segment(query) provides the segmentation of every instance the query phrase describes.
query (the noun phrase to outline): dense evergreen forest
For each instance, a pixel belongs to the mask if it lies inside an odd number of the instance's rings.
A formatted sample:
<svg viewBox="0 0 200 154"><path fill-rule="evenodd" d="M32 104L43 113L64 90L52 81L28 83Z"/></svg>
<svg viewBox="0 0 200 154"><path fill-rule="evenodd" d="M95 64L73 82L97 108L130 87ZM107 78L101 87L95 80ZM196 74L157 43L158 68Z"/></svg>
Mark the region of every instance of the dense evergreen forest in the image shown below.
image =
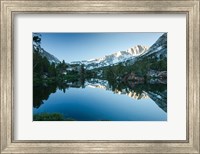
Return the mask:
<svg viewBox="0 0 200 154"><path fill-rule="evenodd" d="M59 63L49 62L49 61L46 57L41 55L39 48L34 48L33 46L33 80L34 86L40 85L42 84L46 84L46 85L54 83L71 82L73 82L79 80L84 80L85 78L89 78L94 77L94 73L92 71L86 70L85 70L83 65L69 64L67 64L63 59L63 61ZM33 42L35 42L40 48L41 39L39 36L34 36L33 38ZM76 68L72 70L66 70L70 67Z"/></svg>

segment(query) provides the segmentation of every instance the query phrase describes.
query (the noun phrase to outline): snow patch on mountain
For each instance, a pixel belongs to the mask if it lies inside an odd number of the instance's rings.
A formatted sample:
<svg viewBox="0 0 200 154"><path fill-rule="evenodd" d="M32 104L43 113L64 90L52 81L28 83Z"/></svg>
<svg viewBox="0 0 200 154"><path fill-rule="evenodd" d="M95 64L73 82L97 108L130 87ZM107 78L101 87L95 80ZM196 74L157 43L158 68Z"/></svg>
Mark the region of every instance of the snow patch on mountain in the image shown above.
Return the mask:
<svg viewBox="0 0 200 154"><path fill-rule="evenodd" d="M148 47L146 46L138 45L133 47L132 47L125 51L119 51L109 55L104 56L104 57L93 59L81 61L75 61L70 63L73 64L84 64L86 67L86 69L90 70L95 68L104 67L106 66L118 64L118 63L127 61L128 60L133 59L138 56L144 53L148 50Z"/></svg>

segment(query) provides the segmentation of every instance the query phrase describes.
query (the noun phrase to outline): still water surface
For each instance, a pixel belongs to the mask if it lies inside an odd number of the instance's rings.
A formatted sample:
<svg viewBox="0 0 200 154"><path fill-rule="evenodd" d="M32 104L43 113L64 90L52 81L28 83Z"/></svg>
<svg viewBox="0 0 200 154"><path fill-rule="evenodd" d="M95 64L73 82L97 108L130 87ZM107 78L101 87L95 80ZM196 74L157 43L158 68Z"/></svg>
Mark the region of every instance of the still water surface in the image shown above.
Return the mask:
<svg viewBox="0 0 200 154"><path fill-rule="evenodd" d="M78 121L131 121L167 121L167 112L166 85L156 84L158 85L143 85L129 86L125 85L121 86L114 86L109 84L105 81L101 81L97 80L97 81L83 83L85 84L81 86L74 86L73 84L62 87L54 86L56 87L46 87L46 89L41 87L34 88L34 95L33 114L46 113L59 113L63 115L66 119L69 118Z"/></svg>

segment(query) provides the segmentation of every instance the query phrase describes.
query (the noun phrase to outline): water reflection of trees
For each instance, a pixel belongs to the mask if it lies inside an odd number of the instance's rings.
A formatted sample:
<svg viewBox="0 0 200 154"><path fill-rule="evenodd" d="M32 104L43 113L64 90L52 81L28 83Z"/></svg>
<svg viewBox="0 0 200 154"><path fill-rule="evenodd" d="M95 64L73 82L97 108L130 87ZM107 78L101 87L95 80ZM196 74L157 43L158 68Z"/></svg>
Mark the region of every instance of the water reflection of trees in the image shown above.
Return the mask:
<svg viewBox="0 0 200 154"><path fill-rule="evenodd" d="M147 94L149 98L151 98L163 111L167 112L167 85L165 84L141 84L127 83L130 85L127 85L139 95L146 94Z"/></svg>
<svg viewBox="0 0 200 154"><path fill-rule="evenodd" d="M135 82L129 81L125 83L126 82L119 82L110 80L110 81L105 80L95 79L85 81L85 79L81 79L75 82L65 83L59 83L47 86L48 85L42 86L38 86L33 88L33 107L35 108L39 108L42 103L43 105L43 101L48 99L51 93L55 93L57 89L62 90L65 94L66 90L70 87L77 88L85 88L85 86L98 84L99 85L94 87L96 87L103 88L107 90L113 91L115 93L121 94L125 94L136 99L141 99L147 97L147 96L153 100L163 111L167 112L167 85L165 84L139 84Z"/></svg>
<svg viewBox="0 0 200 154"><path fill-rule="evenodd" d="M67 88L70 87L66 84L57 83L57 84L46 85L34 86L33 87L33 107L35 108L39 108L42 103L43 105L43 101L48 100L48 99L50 95L50 94L55 93L57 89L61 90L65 93Z"/></svg>
<svg viewBox="0 0 200 154"><path fill-rule="evenodd" d="M53 93L57 92L56 91L57 85L45 86L44 86L40 85L42 86L33 87L33 107L35 108L39 108L42 103L43 105L43 101L48 99L50 94Z"/></svg>
<svg viewBox="0 0 200 154"><path fill-rule="evenodd" d="M167 112L167 85L165 84L141 84L131 81L129 81L125 83L123 82L109 82L109 85L112 91L122 94L127 94L130 96L135 98L136 99L146 98L147 96L153 100L163 111Z"/></svg>

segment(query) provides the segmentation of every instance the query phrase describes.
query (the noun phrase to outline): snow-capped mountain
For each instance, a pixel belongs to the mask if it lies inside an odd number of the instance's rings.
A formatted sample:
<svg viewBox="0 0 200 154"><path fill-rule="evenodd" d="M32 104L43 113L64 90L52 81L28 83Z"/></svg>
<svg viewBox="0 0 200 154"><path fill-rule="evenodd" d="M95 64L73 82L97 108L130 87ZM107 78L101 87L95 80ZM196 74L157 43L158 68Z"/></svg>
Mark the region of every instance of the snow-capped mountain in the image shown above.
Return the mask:
<svg viewBox="0 0 200 154"><path fill-rule="evenodd" d="M135 58L147 52L148 48L147 46L138 45L133 47L125 51L119 51L114 53L110 55L107 55L101 58L94 59L81 61L70 62L73 64L84 64L86 67L86 69L92 69L107 66L116 64L120 62L124 62L131 59L133 60Z"/></svg>
<svg viewBox="0 0 200 154"><path fill-rule="evenodd" d="M157 57L158 59L162 59L166 57L167 57L167 33L164 33L163 35L159 37L159 38L148 50L148 51L143 54L142 54L137 58L142 57L140 58L147 57Z"/></svg>
<svg viewBox="0 0 200 154"><path fill-rule="evenodd" d="M33 43L33 51L38 51L42 57L46 57L50 63L55 62L53 63L58 63L61 62L57 59L59 58L57 58L53 55L49 53L42 48L41 47L40 45L34 42Z"/></svg>
<svg viewBox="0 0 200 154"><path fill-rule="evenodd" d="M147 59L155 60L155 62L158 61L163 60L165 59L166 61L167 55L167 33L164 33L163 35L159 37L157 41L151 46L150 47L146 52L144 52L136 57L135 59L130 59L127 61L125 62L129 65L133 65L136 61L149 60Z"/></svg>

